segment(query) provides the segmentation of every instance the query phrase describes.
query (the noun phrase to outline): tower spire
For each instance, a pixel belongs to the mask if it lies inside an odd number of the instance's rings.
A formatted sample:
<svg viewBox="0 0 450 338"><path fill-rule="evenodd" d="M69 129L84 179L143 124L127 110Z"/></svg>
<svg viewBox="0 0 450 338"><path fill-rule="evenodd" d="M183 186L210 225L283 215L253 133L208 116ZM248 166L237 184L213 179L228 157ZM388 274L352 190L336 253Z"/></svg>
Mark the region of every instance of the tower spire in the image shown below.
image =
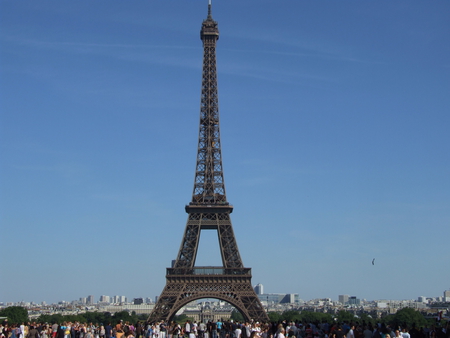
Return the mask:
<svg viewBox="0 0 450 338"><path fill-rule="evenodd" d="M226 197L224 179L222 167L222 160L220 136L218 92L217 81L216 56L216 43L219 37L218 23L211 18L210 11L211 3L209 3L208 17L202 23L200 35L204 47L200 115L199 138L198 143L197 162L194 183L194 189L191 204L227 204Z"/></svg>

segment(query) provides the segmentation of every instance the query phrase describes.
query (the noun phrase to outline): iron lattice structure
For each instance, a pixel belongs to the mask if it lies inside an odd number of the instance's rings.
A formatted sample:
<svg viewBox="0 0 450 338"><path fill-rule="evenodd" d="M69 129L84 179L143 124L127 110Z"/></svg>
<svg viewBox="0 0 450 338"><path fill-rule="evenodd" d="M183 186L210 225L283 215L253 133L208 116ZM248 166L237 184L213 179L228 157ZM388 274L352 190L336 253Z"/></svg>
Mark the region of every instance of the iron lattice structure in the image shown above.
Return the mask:
<svg viewBox="0 0 450 338"><path fill-rule="evenodd" d="M224 300L232 305L241 312L245 319L259 321L269 321L268 317L251 284L251 268L244 268L236 241L230 217L233 208L227 201L223 174L220 135L219 112L216 61L216 43L219 37L218 24L213 19L211 13L211 4L208 4L208 17L203 21L200 35L204 48L198 149L192 201L185 208L188 218L184 234L177 258L172 268L167 268L166 279L166 285L149 317L150 322L162 320L170 321L179 309L191 301L203 298L214 298ZM217 230L223 267L196 267L195 264L201 230Z"/></svg>

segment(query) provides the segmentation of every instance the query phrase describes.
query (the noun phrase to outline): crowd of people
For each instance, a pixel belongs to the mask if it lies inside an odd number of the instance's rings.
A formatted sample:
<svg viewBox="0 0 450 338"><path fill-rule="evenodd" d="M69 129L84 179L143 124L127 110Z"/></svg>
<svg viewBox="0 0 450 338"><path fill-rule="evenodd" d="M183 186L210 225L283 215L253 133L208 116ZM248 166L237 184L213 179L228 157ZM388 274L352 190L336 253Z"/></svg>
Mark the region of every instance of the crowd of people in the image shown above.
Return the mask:
<svg viewBox="0 0 450 338"><path fill-rule="evenodd" d="M311 323L289 322L271 323L224 321L210 321L206 323L187 320L184 324L173 321L169 323L163 322L152 323L138 322L134 324L121 321L115 325L108 323L96 325L92 323L73 323L69 322L48 324L49 323L31 323L11 324L4 320L0 327L0 338L450 338L450 324L420 328L414 326L392 327L380 324L373 326L369 324L337 323Z"/></svg>

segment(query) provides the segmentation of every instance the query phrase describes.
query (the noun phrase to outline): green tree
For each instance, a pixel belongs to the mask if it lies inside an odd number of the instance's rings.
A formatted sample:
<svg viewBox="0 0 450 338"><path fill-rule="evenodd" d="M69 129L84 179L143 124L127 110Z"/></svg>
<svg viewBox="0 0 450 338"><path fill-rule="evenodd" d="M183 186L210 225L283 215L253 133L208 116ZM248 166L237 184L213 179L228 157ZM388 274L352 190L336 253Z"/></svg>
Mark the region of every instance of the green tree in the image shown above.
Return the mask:
<svg viewBox="0 0 450 338"><path fill-rule="evenodd" d="M309 323L320 322L324 321L329 322L329 323L333 321L331 314L327 313L314 312L310 311L302 311L300 317L300 321Z"/></svg>
<svg viewBox="0 0 450 338"><path fill-rule="evenodd" d="M174 321L177 323L184 325L189 318L184 314L180 314L182 315L174 316Z"/></svg>
<svg viewBox="0 0 450 338"><path fill-rule="evenodd" d="M281 318L281 315L279 313L275 312L269 312L268 315L270 321L273 322L279 322Z"/></svg>
<svg viewBox="0 0 450 338"><path fill-rule="evenodd" d="M113 322L114 325L120 322L120 320L123 320L125 322L127 321L132 322L132 318L128 312L129 311L119 311L121 312L116 312L112 318Z"/></svg>
<svg viewBox="0 0 450 338"><path fill-rule="evenodd" d="M9 323L14 324L20 324L24 322L28 322L28 311L24 307L18 306L10 306L0 311L0 316L9 318L8 319Z"/></svg>
<svg viewBox="0 0 450 338"><path fill-rule="evenodd" d="M61 323L65 321L65 316L64 316L61 314L55 314L51 315L42 315L39 317L37 321L43 323L47 322L48 323Z"/></svg>
<svg viewBox="0 0 450 338"><path fill-rule="evenodd" d="M405 325L411 328L414 324L417 327L419 327L427 325L427 321L421 313L411 308L404 308L396 312L393 316L386 317L386 321L390 324L392 324L396 326L401 325Z"/></svg>
<svg viewBox="0 0 450 338"><path fill-rule="evenodd" d="M281 316L281 319L284 320L289 321L287 322L299 320L301 316L299 312L300 311L294 310L286 310L288 311L284 311Z"/></svg>
<svg viewBox="0 0 450 338"><path fill-rule="evenodd" d="M360 322L363 323L375 325L375 321L376 322L371 316L366 313L361 313L359 314Z"/></svg>
<svg viewBox="0 0 450 338"><path fill-rule="evenodd" d="M84 319L85 317L85 322L90 323L94 323L96 324L103 323L103 313L93 312L87 312L83 314Z"/></svg>
<svg viewBox="0 0 450 338"><path fill-rule="evenodd" d="M349 322L347 323L353 322L355 321L355 317L353 313L344 310L340 310L337 315L338 322L342 323L343 322Z"/></svg>
<svg viewBox="0 0 450 338"><path fill-rule="evenodd" d="M139 321L144 322L148 319L148 314L142 313L144 314L141 314L137 315Z"/></svg>
<svg viewBox="0 0 450 338"><path fill-rule="evenodd" d="M112 324L112 316L110 312L104 312L103 315L103 321L102 323L106 325L111 322Z"/></svg>
<svg viewBox="0 0 450 338"><path fill-rule="evenodd" d="M232 319L236 322L242 322L244 321L244 317L243 316L238 310L234 309L231 314L230 320L231 319Z"/></svg>

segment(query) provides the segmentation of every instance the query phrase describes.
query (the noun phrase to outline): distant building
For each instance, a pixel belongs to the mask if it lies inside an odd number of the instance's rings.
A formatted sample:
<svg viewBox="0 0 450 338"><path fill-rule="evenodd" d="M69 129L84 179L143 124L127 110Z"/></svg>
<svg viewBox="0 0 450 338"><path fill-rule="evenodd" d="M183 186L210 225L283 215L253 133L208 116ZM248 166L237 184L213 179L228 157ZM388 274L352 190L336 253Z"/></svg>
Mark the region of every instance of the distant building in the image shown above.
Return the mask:
<svg viewBox="0 0 450 338"><path fill-rule="evenodd" d="M299 294L284 294L273 293L269 294L257 294L257 295L261 302L265 302L268 304L266 305L273 304L288 304L286 303L298 304L299 302Z"/></svg>
<svg viewBox="0 0 450 338"><path fill-rule="evenodd" d="M349 297L347 304L351 306L359 306L361 302L359 301L361 300L354 296L350 296L352 297Z"/></svg>
<svg viewBox="0 0 450 338"><path fill-rule="evenodd" d="M343 304L343 305L347 304L347 303L349 299L349 295L339 295L338 297L339 303Z"/></svg>
<svg viewBox="0 0 450 338"><path fill-rule="evenodd" d="M206 323L209 321L215 322L223 320L228 320L231 316L232 308L223 308L211 306L208 302L201 305L195 309L185 309L182 313L195 321L200 322Z"/></svg>
<svg viewBox="0 0 450 338"><path fill-rule="evenodd" d="M94 304L95 302L94 296L93 295L89 295L87 298L87 304L90 305Z"/></svg>
<svg viewBox="0 0 450 338"><path fill-rule="evenodd" d="M450 290L446 290L445 292L444 290L444 301L446 302L450 302Z"/></svg>
<svg viewBox="0 0 450 338"><path fill-rule="evenodd" d="M112 302L112 303L116 304L127 303L127 297L123 296L114 296Z"/></svg>
<svg viewBox="0 0 450 338"><path fill-rule="evenodd" d="M134 298L133 300L133 304L135 305L139 305L144 303L144 302L143 298Z"/></svg>
<svg viewBox="0 0 450 338"><path fill-rule="evenodd" d="M154 304L142 304L138 305L130 304L127 304L123 305L108 305L103 307L103 311L108 312L112 314L117 313L115 312L127 311L130 313L134 311L137 314L150 314L154 307Z"/></svg>
<svg viewBox="0 0 450 338"><path fill-rule="evenodd" d="M299 295L297 294L286 294L280 302L280 304L298 304L299 302Z"/></svg>
<svg viewBox="0 0 450 338"><path fill-rule="evenodd" d="M299 302L299 295L297 294L272 293L268 294L264 293L264 288L262 284L258 283L255 287L254 285L254 290L260 301L269 304L276 304L293 303L298 304Z"/></svg>
<svg viewBox="0 0 450 338"><path fill-rule="evenodd" d="M103 296L100 296L100 298L99 302L102 303L110 303L110 297L105 295L101 295Z"/></svg>
<svg viewBox="0 0 450 338"><path fill-rule="evenodd" d="M259 283L260 284L257 284L254 288L254 290L257 295L261 295L264 294L263 287L263 285Z"/></svg>

